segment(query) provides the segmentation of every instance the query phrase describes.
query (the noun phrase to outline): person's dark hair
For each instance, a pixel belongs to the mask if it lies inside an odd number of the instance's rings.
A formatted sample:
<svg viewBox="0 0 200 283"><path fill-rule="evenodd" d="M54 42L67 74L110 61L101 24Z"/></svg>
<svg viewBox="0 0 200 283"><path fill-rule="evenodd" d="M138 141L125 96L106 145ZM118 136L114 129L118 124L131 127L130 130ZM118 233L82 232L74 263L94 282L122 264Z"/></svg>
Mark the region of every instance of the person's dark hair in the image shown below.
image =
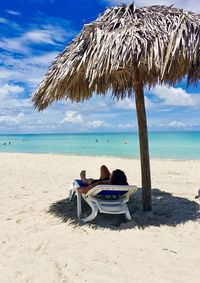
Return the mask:
<svg viewBox="0 0 200 283"><path fill-rule="evenodd" d="M116 185L128 185L127 180L127 178L125 174L122 170L118 169L117 169L113 171L111 177L110 182L111 180L111 184Z"/></svg>

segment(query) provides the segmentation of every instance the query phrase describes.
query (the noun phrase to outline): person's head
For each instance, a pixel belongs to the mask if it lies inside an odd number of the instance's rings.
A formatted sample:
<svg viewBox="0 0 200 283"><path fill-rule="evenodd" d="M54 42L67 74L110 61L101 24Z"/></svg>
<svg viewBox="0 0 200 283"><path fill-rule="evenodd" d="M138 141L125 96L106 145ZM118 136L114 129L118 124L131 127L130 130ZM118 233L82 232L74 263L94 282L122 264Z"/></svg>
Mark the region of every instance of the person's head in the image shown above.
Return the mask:
<svg viewBox="0 0 200 283"><path fill-rule="evenodd" d="M117 169L113 171L110 177L111 184L116 185L128 185L127 180L127 178L125 174L122 170L118 169Z"/></svg>

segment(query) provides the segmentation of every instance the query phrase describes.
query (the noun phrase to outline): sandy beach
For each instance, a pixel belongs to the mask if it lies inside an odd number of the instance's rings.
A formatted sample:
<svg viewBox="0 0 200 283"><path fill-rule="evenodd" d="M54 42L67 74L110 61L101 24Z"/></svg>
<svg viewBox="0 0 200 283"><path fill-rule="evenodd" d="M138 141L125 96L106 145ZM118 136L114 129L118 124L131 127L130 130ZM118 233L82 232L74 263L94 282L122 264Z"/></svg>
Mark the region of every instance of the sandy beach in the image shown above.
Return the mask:
<svg viewBox="0 0 200 283"><path fill-rule="evenodd" d="M0 185L1 199L0 212L1 216L0 231L1 250L0 265L0 282L4 283L9 282L49 282L108 282L131 282L195 283L199 282L200 260L199 246L200 242L200 224L199 211L200 199L194 199L200 186L200 161L151 160L153 203L153 211L144 214L142 210L141 195L141 188L131 199L129 205L132 216L131 222L125 222L123 216L100 215L90 224L79 226L76 217L76 202L70 203L67 197L71 181L79 176L81 170L86 168L88 176L98 178L100 165L105 164L111 169L121 168L126 172L129 183L141 186L139 160L99 157L94 157L34 154L0 153Z"/></svg>

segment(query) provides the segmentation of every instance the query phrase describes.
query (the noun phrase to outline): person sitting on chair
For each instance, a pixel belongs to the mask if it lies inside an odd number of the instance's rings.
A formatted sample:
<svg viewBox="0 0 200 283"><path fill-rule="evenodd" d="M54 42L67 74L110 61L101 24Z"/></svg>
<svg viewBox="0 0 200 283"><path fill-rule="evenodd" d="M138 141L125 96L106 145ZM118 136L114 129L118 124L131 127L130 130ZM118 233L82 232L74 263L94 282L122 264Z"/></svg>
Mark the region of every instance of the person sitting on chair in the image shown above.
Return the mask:
<svg viewBox="0 0 200 283"><path fill-rule="evenodd" d="M100 179L86 178L86 172L85 170L81 171L80 175L82 182L88 187L81 188L81 187L78 189L80 193L86 193L91 189L97 185L103 184L118 185L128 185L127 178L125 174L122 170L118 169L115 170L111 173L105 165L102 165L100 169Z"/></svg>

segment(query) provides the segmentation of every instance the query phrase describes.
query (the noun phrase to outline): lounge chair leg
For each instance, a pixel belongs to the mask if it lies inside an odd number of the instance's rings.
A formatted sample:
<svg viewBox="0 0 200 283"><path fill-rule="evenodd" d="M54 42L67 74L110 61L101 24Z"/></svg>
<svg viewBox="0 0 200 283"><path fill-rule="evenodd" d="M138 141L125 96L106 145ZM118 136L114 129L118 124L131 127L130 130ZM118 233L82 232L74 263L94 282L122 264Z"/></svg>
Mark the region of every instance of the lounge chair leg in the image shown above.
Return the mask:
<svg viewBox="0 0 200 283"><path fill-rule="evenodd" d="M77 191L77 216L80 222L81 219L82 211L81 197L81 194Z"/></svg>
<svg viewBox="0 0 200 283"><path fill-rule="evenodd" d="M73 201L73 200L75 196L76 192L72 190L70 190L69 195L69 200L72 201Z"/></svg>
<svg viewBox="0 0 200 283"><path fill-rule="evenodd" d="M81 221L81 222L85 223L91 221L97 216L98 212L98 207L94 204L91 202L87 200L87 202L90 206L92 210L91 214L87 217L86 218L82 218Z"/></svg>
<svg viewBox="0 0 200 283"><path fill-rule="evenodd" d="M125 211L125 217L127 220L131 220L131 216L128 208L126 204Z"/></svg>
<svg viewBox="0 0 200 283"><path fill-rule="evenodd" d="M76 191L75 191L73 183L72 184L69 190L69 200L72 201L75 195Z"/></svg>

